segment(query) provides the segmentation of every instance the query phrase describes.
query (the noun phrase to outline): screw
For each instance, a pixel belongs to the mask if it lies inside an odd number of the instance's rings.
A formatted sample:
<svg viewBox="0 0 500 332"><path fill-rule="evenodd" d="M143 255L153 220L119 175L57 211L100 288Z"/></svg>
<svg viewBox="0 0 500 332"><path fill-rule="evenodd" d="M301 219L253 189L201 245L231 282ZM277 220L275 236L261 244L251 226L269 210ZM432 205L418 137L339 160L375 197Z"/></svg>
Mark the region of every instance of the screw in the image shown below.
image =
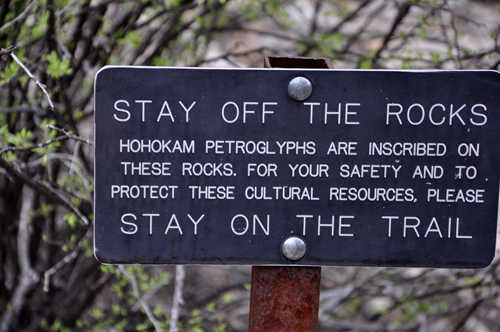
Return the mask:
<svg viewBox="0 0 500 332"><path fill-rule="evenodd" d="M301 238L294 236L287 238L283 243L281 248L283 254L286 258L290 260L295 260L293 261L303 258L306 252L306 244Z"/></svg>
<svg viewBox="0 0 500 332"><path fill-rule="evenodd" d="M291 98L298 101L302 101L306 99L311 95L312 91L312 86L311 82L307 79L303 77L297 77L290 81L290 82L288 86L288 92Z"/></svg>

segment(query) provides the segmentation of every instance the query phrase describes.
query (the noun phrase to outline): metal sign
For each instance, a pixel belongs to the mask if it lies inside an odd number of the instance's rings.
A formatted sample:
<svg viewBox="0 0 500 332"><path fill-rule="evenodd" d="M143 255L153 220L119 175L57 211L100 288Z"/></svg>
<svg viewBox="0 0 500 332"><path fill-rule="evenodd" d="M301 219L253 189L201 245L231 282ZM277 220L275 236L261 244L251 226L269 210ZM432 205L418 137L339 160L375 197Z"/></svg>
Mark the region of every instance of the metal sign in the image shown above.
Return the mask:
<svg viewBox="0 0 500 332"><path fill-rule="evenodd" d="M141 67L106 67L97 74L95 86L95 256L103 263L177 264L328 265L403 266L479 268L489 265L495 253L499 187L500 74L492 71L384 71L348 70L155 68Z"/></svg>

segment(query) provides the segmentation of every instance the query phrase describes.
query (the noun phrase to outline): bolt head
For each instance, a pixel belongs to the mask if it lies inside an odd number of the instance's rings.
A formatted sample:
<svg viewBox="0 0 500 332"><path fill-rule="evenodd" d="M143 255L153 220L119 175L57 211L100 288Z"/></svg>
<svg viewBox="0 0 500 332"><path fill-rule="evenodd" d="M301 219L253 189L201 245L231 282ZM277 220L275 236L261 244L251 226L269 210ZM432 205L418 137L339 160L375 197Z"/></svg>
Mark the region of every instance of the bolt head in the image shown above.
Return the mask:
<svg viewBox="0 0 500 332"><path fill-rule="evenodd" d="M290 81L290 82L288 86L288 92L291 98L298 101L302 101L306 99L311 95L312 91L312 85L310 81L304 77L297 77Z"/></svg>
<svg viewBox="0 0 500 332"><path fill-rule="evenodd" d="M288 238L283 242L282 247L282 252L283 254L287 259L296 261L304 257L305 254L307 249L306 244L301 238L294 236Z"/></svg>

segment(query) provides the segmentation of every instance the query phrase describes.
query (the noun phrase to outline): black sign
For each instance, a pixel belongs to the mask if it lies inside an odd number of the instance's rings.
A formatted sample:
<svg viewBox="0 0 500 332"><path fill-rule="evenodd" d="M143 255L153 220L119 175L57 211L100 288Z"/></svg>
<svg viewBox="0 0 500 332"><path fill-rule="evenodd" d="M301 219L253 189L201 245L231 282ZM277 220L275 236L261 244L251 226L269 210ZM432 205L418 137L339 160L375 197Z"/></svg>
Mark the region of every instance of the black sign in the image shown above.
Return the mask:
<svg viewBox="0 0 500 332"><path fill-rule="evenodd" d="M102 263L181 264L269 264L453 267L474 268L488 266L495 254L499 192L500 126L500 74L492 71L402 71L253 69L239 70L184 68L106 67L97 74L95 85L95 255ZM288 93L290 82L299 76L312 84L312 92L306 100L296 101ZM291 236L306 245L305 256L290 259L283 254L282 243ZM298 85L291 89L308 89Z"/></svg>

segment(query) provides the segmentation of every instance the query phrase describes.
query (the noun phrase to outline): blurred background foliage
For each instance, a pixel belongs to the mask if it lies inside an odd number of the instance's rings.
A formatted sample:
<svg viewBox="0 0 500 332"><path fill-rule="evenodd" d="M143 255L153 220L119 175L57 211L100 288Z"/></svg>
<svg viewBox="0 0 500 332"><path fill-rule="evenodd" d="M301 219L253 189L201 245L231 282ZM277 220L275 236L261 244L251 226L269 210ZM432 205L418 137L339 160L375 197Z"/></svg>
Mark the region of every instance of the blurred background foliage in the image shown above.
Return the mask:
<svg viewBox="0 0 500 332"><path fill-rule="evenodd" d="M411 69L499 69L500 5L497 1L443 0L329 0L8 0L1 0L0 9L0 331L246 331L248 326L250 266L190 266L186 267L102 266L93 258L92 243L93 195L93 83L96 72L105 65L262 67L264 55L329 57L336 68ZM489 268L474 270L323 267L319 331L500 331L499 271L497 258Z"/></svg>

